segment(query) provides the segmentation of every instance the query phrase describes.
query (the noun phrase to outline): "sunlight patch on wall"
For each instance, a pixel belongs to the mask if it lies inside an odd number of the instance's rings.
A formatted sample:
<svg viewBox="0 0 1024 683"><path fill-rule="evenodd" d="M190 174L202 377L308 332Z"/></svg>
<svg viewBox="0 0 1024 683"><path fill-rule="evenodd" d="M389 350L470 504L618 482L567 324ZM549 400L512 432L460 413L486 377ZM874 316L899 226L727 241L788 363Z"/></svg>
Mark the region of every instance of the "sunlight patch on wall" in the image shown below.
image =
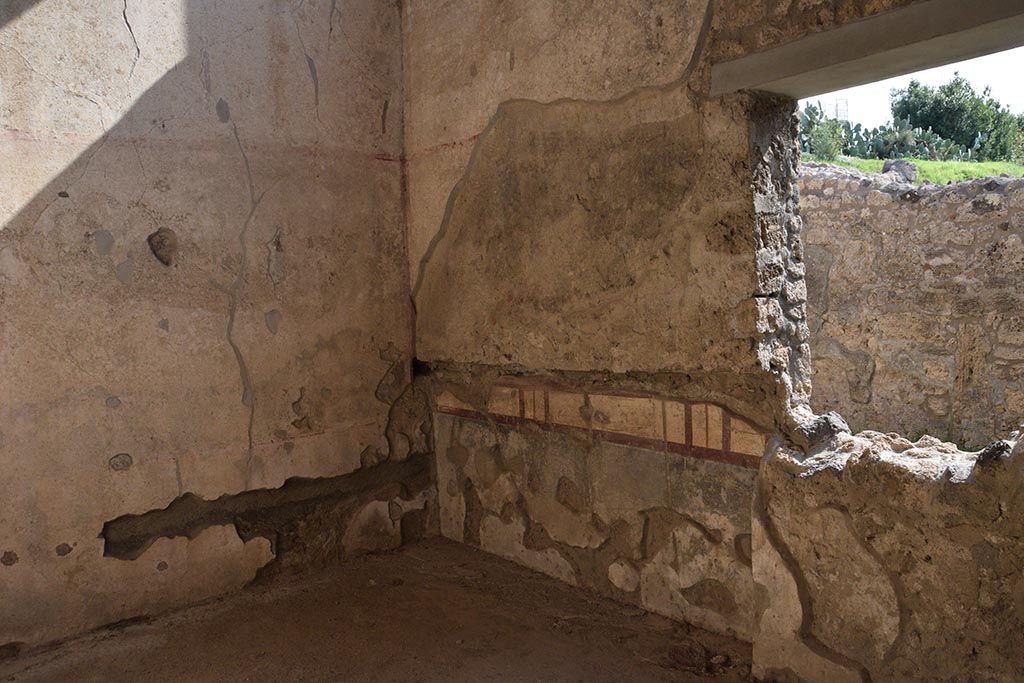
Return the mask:
<svg viewBox="0 0 1024 683"><path fill-rule="evenodd" d="M132 126L118 126L116 134L111 132L143 94L184 59L189 50L185 22L187 0L144 3L140 0L107 0L79 5L70 13L65 3L41 2L0 29L0 156L13 162L0 165L0 184L5 190L0 197L0 230L49 183L105 135L133 136ZM89 40L74 38L88 33Z"/></svg>

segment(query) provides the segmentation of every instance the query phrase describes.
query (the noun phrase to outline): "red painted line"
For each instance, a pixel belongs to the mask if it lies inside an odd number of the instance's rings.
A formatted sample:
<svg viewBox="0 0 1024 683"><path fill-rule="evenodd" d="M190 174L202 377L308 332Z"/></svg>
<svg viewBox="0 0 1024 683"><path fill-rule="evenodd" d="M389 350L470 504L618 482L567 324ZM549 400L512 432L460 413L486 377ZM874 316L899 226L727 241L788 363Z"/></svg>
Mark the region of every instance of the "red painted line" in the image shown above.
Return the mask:
<svg viewBox="0 0 1024 683"><path fill-rule="evenodd" d="M617 397L659 400L666 400L681 402L678 398L666 395L651 393L642 393L612 389L597 391L585 391L578 385L565 382L547 381L539 384L535 381L519 380L512 378L503 378L502 383L494 386L505 388L548 389L567 393Z"/></svg>
<svg viewBox="0 0 1024 683"><path fill-rule="evenodd" d="M662 451L666 450L666 445L664 440L650 438L616 432L612 432L594 429L593 432L599 435L601 439L612 443L655 451Z"/></svg>
<svg viewBox="0 0 1024 683"><path fill-rule="evenodd" d="M661 428L663 440L666 444L668 442L667 415L666 403L663 399L660 403L661 407Z"/></svg>
<svg viewBox="0 0 1024 683"><path fill-rule="evenodd" d="M727 452L731 450L731 417L729 413L723 410L722 413L722 450Z"/></svg>
<svg viewBox="0 0 1024 683"><path fill-rule="evenodd" d="M596 429L590 430L569 425L550 423L537 420L497 414L488 414L466 409L438 405L437 411L441 413L482 422L491 422L516 427L521 426L526 423L532 423L547 431L571 434L591 431L603 440L612 443L655 451L665 450L686 457L703 460L708 460L750 469L759 469L760 457L736 452L697 447L679 443Z"/></svg>
<svg viewBox="0 0 1024 683"><path fill-rule="evenodd" d="M544 421L547 423L551 423L550 410L549 395L547 390L545 388L544 393Z"/></svg>
<svg viewBox="0 0 1024 683"><path fill-rule="evenodd" d="M688 402L685 406L685 441L686 445L693 445L693 440L692 407Z"/></svg>
<svg viewBox="0 0 1024 683"><path fill-rule="evenodd" d="M482 134L482 131L464 139L441 143L418 151L411 154L414 158L421 155L435 153L439 151L461 147L474 144Z"/></svg>
<svg viewBox="0 0 1024 683"><path fill-rule="evenodd" d="M520 388L518 391L519 401L519 418L525 418L525 396L524 389Z"/></svg>
<svg viewBox="0 0 1024 683"><path fill-rule="evenodd" d="M695 459L708 460L750 469L759 469L761 457L737 452L712 449L669 442L668 451Z"/></svg>

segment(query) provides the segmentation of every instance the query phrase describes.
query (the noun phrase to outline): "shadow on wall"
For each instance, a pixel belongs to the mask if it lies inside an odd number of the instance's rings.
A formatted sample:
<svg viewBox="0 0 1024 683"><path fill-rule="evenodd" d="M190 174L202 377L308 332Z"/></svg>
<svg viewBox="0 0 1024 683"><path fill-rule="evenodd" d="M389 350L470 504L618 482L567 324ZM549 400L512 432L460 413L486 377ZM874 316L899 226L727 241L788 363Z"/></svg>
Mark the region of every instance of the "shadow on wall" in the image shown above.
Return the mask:
<svg viewBox="0 0 1024 683"><path fill-rule="evenodd" d="M19 17L19 16L44 0L7 0L0 8L0 28L2 28Z"/></svg>
<svg viewBox="0 0 1024 683"><path fill-rule="evenodd" d="M4 369L0 495L1 575L11 599L0 605L0 641L40 642L129 616L190 602L246 583L273 555L263 537L244 543L230 527L214 527L195 540L163 539L134 563L105 557L98 534L107 520L164 507L187 492L208 500L246 490L279 487L288 477L340 477L388 455L389 410L406 381L411 335L401 210L401 28L398 7L369 0L292 2L88 0L71 12L57 2L5 2L0 14L0 80L5 85L0 116L0 156L18 161L0 170L0 362Z"/></svg>

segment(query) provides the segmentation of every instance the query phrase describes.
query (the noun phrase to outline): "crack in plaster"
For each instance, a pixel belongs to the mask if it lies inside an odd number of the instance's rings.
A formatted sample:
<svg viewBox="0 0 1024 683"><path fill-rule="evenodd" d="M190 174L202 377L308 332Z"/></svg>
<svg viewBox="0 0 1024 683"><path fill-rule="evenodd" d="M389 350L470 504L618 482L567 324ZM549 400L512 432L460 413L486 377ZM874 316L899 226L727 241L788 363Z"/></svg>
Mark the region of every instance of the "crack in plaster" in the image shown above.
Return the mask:
<svg viewBox="0 0 1024 683"><path fill-rule="evenodd" d="M101 128L106 132L107 126L103 114L103 108L99 101L88 95L74 90L59 82L52 76L36 68L20 50L10 45L1 45L0 49L9 50L18 56L23 62L28 70L46 80L59 89L71 96L88 101L97 107L99 114Z"/></svg>
<svg viewBox="0 0 1024 683"><path fill-rule="evenodd" d="M239 293L244 280L248 252L247 239L248 230L259 206L267 191L256 194L250 163L239 136L237 125L232 123L232 132L242 158L246 174L250 205L250 210L237 237L240 247L240 265L234 281L228 292L229 298L229 307L226 337L238 364L243 390L241 401L248 409L246 470L245 485L247 489L251 486L254 455L253 430L255 411L255 397L250 374L244 356L233 335L238 305Z"/></svg>
<svg viewBox="0 0 1024 683"><path fill-rule="evenodd" d="M800 642L816 655L841 667L857 672L864 683L872 683L872 678L866 666L860 662L832 649L818 639L813 632L814 619L813 604L809 583L793 553L785 542L769 510L769 482L760 476L755 491L754 510L763 528L766 540L779 556L784 566L792 578L796 587L801 611L801 621L796 635Z"/></svg>
<svg viewBox="0 0 1024 683"><path fill-rule="evenodd" d="M82 172L72 181L66 185L63 191L66 192L78 183L87 173L95 157L102 149L110 137L110 133L108 132L103 136L98 144L85 162ZM46 203L46 204L39 212L29 228L31 230L35 228L49 209L58 200L59 194Z"/></svg>
<svg viewBox="0 0 1024 683"><path fill-rule="evenodd" d="M140 46L127 16L128 8L128 0L123 0L122 19L131 37L135 52L132 65L129 73L128 80L130 82L132 78L141 54Z"/></svg>
<svg viewBox="0 0 1024 683"><path fill-rule="evenodd" d="M329 25L328 36L328 51L330 48L330 41L333 35L334 27L334 18L337 11L337 0L331 0L330 10L328 20Z"/></svg>
<svg viewBox="0 0 1024 683"><path fill-rule="evenodd" d="M310 75L313 89L314 101L314 116L317 121L321 123L319 109L320 100L319 91L319 82L316 64L309 53L302 35L295 12L302 8L303 3L301 1L298 6L290 12L290 16L295 29L299 44L305 58Z"/></svg>

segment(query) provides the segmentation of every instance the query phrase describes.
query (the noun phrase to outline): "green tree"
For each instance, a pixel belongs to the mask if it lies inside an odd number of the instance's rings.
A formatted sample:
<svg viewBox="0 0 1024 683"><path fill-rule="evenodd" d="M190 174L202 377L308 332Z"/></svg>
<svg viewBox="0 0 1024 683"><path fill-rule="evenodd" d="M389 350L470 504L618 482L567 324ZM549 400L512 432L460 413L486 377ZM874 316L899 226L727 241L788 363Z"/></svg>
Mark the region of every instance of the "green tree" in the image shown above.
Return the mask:
<svg viewBox="0 0 1024 683"><path fill-rule="evenodd" d="M834 161L844 149L845 137L843 123L835 119L823 119L810 131L808 143L811 153L824 160Z"/></svg>
<svg viewBox="0 0 1024 683"><path fill-rule="evenodd" d="M912 79L907 88L893 90L891 94L891 109L895 120L908 120L913 127L932 130L937 135L963 146L980 160L1013 160L1020 156L1022 133L1021 117L1016 117L1003 105L991 96L988 87L979 95L969 82L957 74L950 82L935 88Z"/></svg>

